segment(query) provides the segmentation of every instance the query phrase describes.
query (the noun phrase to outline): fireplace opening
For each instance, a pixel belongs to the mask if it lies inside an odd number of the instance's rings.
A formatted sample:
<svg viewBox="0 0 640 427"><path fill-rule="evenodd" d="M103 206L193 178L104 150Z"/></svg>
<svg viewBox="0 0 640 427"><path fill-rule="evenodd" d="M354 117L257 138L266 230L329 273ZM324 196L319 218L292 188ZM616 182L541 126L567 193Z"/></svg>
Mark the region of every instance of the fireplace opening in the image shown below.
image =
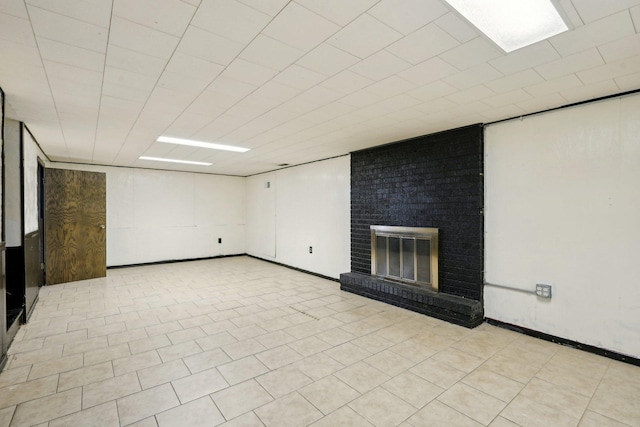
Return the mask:
<svg viewBox="0 0 640 427"><path fill-rule="evenodd" d="M371 270L373 275L418 286L429 287L434 290L438 291L438 228L433 228L371 225Z"/></svg>

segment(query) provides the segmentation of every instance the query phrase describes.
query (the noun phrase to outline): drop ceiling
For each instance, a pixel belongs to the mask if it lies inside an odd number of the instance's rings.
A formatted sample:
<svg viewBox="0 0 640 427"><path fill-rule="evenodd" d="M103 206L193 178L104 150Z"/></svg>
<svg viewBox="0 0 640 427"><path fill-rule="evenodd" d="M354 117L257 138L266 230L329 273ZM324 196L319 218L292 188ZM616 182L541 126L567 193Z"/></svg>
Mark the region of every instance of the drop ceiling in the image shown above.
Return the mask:
<svg viewBox="0 0 640 427"><path fill-rule="evenodd" d="M572 30L507 55L438 0L4 0L0 1L0 86L5 92L7 117L25 122L52 161L180 170L245 176L276 169L282 164L298 164L343 155L351 151L470 124L490 122L640 88L640 0L558 0ZM155 142L160 134L252 148L248 153L231 153ZM171 165L138 159L143 156L210 162L211 166Z"/></svg>

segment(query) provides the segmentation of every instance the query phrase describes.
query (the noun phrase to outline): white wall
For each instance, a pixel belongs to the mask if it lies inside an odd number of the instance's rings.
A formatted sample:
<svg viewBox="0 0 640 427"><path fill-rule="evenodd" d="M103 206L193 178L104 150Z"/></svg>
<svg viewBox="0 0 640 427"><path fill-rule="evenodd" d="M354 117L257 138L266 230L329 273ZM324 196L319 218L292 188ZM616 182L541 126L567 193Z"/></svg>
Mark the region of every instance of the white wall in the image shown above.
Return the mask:
<svg viewBox="0 0 640 427"><path fill-rule="evenodd" d="M51 167L102 172L106 173L107 187L107 266L114 266L171 260L198 258L245 253L245 178L177 172L125 168L54 163ZM218 238L222 238L222 243L218 244Z"/></svg>
<svg viewBox="0 0 640 427"><path fill-rule="evenodd" d="M5 240L8 247L18 247L22 245L22 233L21 190L20 163L20 138L21 126L20 122L9 119L5 119L4 136L5 196Z"/></svg>
<svg viewBox="0 0 640 427"><path fill-rule="evenodd" d="M534 289L537 282L553 285L553 299L546 300L522 293L486 286L484 295L485 313L487 317L636 357L640 357L640 184L640 95L593 103L488 126L485 135L485 233L485 282L514 286L524 289Z"/></svg>
<svg viewBox="0 0 640 427"><path fill-rule="evenodd" d="M24 200L24 209L25 235L31 232L38 230L38 203L37 196L38 182L37 178L38 158L45 162L46 158L29 132L23 127L23 146Z"/></svg>
<svg viewBox="0 0 640 427"><path fill-rule="evenodd" d="M247 178L247 207L248 229L247 252L252 255L334 278L339 278L339 274L350 271L350 156L345 156L337 158L303 165ZM309 246L313 246L313 253L309 254ZM270 182L270 188L266 188L265 182Z"/></svg>

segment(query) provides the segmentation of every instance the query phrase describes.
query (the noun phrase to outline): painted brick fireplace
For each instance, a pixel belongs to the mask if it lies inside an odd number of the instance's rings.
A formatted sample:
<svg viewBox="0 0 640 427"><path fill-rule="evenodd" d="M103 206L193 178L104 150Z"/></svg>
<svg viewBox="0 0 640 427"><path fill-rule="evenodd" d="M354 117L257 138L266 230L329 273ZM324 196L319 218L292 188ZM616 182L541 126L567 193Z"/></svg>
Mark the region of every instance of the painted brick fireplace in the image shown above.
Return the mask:
<svg viewBox="0 0 640 427"><path fill-rule="evenodd" d="M482 297L483 269L483 125L474 125L351 153L351 272L342 274L340 280L342 289L469 327L477 326L483 321ZM439 228L439 291L371 276L371 225Z"/></svg>

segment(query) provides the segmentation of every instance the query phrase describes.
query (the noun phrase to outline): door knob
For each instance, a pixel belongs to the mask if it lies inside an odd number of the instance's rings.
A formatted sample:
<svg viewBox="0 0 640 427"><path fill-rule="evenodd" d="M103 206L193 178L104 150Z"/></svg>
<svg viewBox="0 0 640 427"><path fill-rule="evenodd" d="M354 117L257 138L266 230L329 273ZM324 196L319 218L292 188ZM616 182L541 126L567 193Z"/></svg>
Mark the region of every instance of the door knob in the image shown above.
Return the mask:
<svg viewBox="0 0 640 427"><path fill-rule="evenodd" d="M99 227L101 228L99 229L104 229L107 227L103 224L102 223Z"/></svg>

